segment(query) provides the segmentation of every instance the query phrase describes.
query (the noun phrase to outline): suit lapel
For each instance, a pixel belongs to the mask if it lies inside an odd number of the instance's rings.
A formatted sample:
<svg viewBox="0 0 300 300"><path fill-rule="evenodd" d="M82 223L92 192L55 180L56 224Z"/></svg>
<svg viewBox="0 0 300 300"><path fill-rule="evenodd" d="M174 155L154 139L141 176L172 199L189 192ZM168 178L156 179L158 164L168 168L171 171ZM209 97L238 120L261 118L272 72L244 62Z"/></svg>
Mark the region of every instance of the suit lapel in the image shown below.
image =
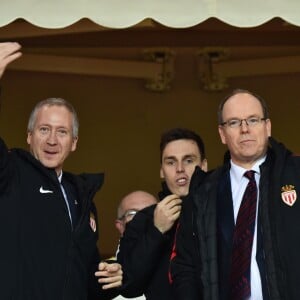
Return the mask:
<svg viewBox="0 0 300 300"><path fill-rule="evenodd" d="M217 217L218 223L218 227L219 235L221 235L221 239L224 240L227 246L231 247L234 227L234 221L233 208L231 188L229 170L225 171L223 177L221 175L218 190L217 205L218 219Z"/></svg>

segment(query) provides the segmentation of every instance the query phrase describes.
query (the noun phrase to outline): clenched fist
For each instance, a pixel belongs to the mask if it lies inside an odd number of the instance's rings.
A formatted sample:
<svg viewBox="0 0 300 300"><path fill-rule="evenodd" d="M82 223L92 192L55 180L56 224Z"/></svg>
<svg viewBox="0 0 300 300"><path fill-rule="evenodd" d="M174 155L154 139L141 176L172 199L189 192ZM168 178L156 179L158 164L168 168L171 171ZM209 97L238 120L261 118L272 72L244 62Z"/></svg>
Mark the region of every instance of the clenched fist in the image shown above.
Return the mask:
<svg viewBox="0 0 300 300"><path fill-rule="evenodd" d="M155 209L154 214L154 224L160 232L164 233L170 229L178 218L180 214L182 200L177 195L173 194L166 197L161 201L158 203Z"/></svg>

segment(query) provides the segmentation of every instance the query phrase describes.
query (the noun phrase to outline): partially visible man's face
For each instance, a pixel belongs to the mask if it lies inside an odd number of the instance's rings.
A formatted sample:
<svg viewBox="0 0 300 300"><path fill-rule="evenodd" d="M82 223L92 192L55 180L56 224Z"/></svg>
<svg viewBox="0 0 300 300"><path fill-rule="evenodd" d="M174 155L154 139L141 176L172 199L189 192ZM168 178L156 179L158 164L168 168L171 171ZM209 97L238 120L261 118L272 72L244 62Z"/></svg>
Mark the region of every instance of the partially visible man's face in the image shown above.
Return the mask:
<svg viewBox="0 0 300 300"><path fill-rule="evenodd" d="M241 125L236 128L231 128L228 126L219 126L219 133L223 144L226 144L230 152L232 161L237 164L247 169L252 167L253 164L266 153L268 142L268 138L271 134L271 121L268 119L258 123L254 126L248 126L244 120ZM259 101L252 95L245 93L240 93L231 97L225 102L223 110L223 121L226 122L233 119L238 119L242 120L247 119L250 117L257 117L260 119L264 117L262 107Z"/></svg>
<svg viewBox="0 0 300 300"><path fill-rule="evenodd" d="M119 209L119 217L115 222L116 227L120 234L122 236L125 230L126 224L131 221L137 212L149 206L157 203L157 199L151 194L143 191L136 191L129 194L123 198Z"/></svg>
<svg viewBox="0 0 300 300"><path fill-rule="evenodd" d="M204 171L207 171L207 163L206 159L202 160L197 144L195 141L187 139L179 139L171 142L167 144L162 153L162 160L160 172L160 177L164 179L170 191L174 194L180 196L185 196L188 194L190 182L191 178L196 166L200 166Z"/></svg>
<svg viewBox="0 0 300 300"><path fill-rule="evenodd" d="M27 142L30 146L30 150L34 157L42 163L46 167L55 169L58 175L60 173L64 162L70 152L75 151L77 143L77 138L73 138L72 131L72 114L68 111L66 107L54 105L52 106L44 106L38 111L35 124L32 132L28 132L27 138Z"/></svg>

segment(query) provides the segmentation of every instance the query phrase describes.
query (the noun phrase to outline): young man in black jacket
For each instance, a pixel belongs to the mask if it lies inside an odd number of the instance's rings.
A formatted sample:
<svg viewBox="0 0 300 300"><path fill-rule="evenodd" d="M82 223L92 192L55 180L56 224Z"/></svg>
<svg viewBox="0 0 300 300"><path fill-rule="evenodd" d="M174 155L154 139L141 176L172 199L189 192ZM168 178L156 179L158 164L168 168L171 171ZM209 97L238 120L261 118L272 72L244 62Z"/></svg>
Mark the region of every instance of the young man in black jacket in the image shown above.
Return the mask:
<svg viewBox="0 0 300 300"><path fill-rule="evenodd" d="M147 300L174 300L174 295L168 280L169 260L171 255L174 235L176 228L176 222L179 216L181 209L182 198L188 194L190 181L196 165L206 171L207 165L203 141L197 134L190 130L181 128L175 128L162 135L160 146L161 158L161 168L160 173L161 177L164 181L163 190L159 195L160 201L157 205L153 205L138 212L130 222L126 224L126 229L123 236L120 241L120 247L117 259L122 265L124 273L124 288L122 294L126 297L132 297L144 294Z"/></svg>
<svg viewBox="0 0 300 300"><path fill-rule="evenodd" d="M271 123L265 101L260 97L246 90L236 90L221 102L218 113L219 131L222 143L226 144L229 150L224 165L205 177L200 170L196 170L193 177L188 198L192 205L187 208L179 222L171 265L172 280L176 296L174 299L191 300L232 300L236 299L267 300L300 300L300 255L300 204L297 193L300 189L300 159L271 137ZM254 175L254 179L243 177L250 172ZM247 185L251 186L252 192L247 194ZM250 210L251 214L246 218Z"/></svg>
<svg viewBox="0 0 300 300"><path fill-rule="evenodd" d="M108 299L117 293L106 289L120 286L122 282L122 271L119 264L100 263L100 258L96 244L98 236L96 221L96 214L92 199L103 183L103 174L91 174L75 175L62 170L64 162L71 152L76 150L78 138L78 121L76 113L72 105L63 99L57 98L49 98L37 104L30 115L27 132L27 142L30 148L30 152L20 149L8 149L0 137L0 234L2 241L0 249L0 264L1 268L0 279L1 284L0 299L29 300L71 300ZM0 43L0 76L11 61L20 57L20 45L16 43Z"/></svg>

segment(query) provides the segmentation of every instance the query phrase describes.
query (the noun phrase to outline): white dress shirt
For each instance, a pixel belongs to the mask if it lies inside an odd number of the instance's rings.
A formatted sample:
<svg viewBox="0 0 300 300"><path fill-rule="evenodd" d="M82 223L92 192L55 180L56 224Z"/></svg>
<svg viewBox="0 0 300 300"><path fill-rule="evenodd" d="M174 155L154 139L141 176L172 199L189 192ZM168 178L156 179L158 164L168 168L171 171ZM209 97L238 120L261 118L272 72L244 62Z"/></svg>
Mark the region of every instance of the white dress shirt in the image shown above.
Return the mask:
<svg viewBox="0 0 300 300"><path fill-rule="evenodd" d="M112 299L115 300L120 300L129 299L138 300L142 300L146 299L145 296L142 296L134 298L126 298L120 295L115 298Z"/></svg>

